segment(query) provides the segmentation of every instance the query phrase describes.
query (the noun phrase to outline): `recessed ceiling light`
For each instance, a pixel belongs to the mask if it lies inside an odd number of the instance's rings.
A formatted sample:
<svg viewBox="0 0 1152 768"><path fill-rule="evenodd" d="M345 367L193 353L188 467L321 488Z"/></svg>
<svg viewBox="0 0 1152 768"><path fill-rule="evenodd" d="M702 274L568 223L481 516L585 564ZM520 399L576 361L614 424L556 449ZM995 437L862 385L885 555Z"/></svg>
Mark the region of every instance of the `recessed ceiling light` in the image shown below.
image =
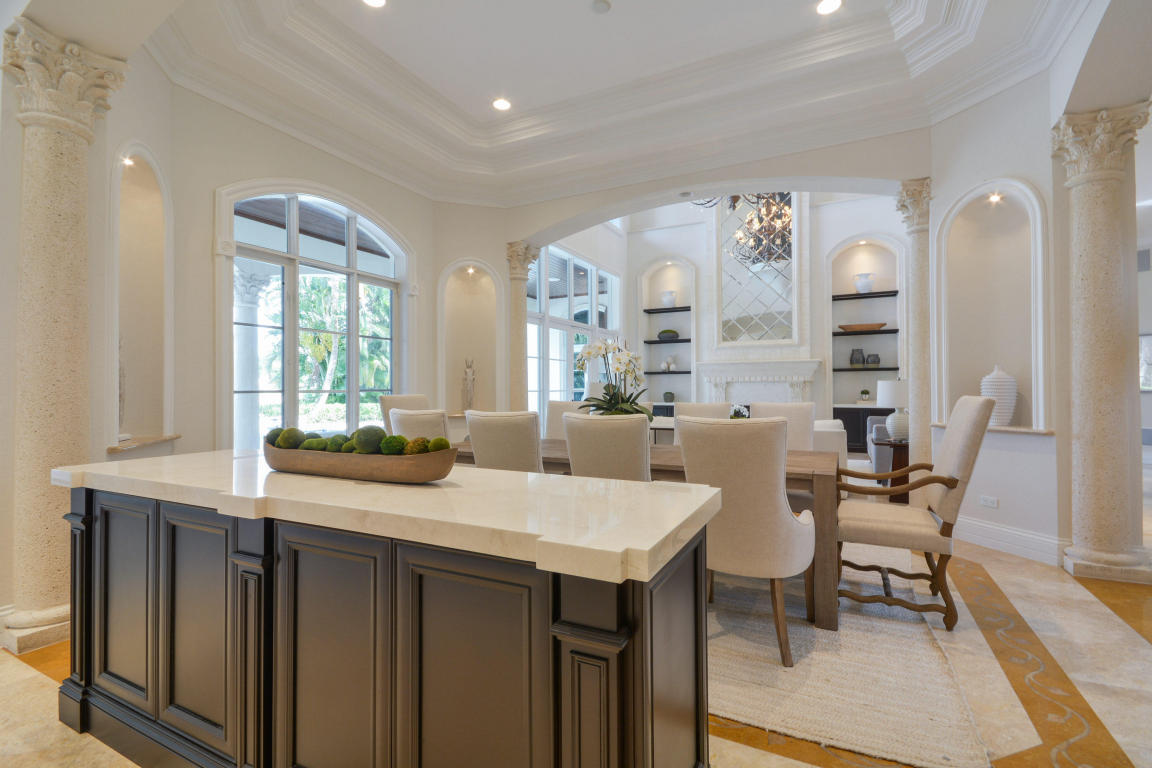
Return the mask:
<svg viewBox="0 0 1152 768"><path fill-rule="evenodd" d="M994 192L987 197L990 203L994 204L999 203L1003 199L1001 194Z"/></svg>
<svg viewBox="0 0 1152 768"><path fill-rule="evenodd" d="M511 107L511 102L505 98L501 97L496 99L492 102L492 107L499 111L508 111Z"/></svg>
<svg viewBox="0 0 1152 768"><path fill-rule="evenodd" d="M835 12L841 8L842 0L820 0L816 7L817 13L824 15L828 15Z"/></svg>
<svg viewBox="0 0 1152 768"><path fill-rule="evenodd" d="M471 275L475 273L475 268L472 266L468 266L467 268L467 272L470 276Z"/></svg>
<svg viewBox="0 0 1152 768"><path fill-rule="evenodd" d="M133 166L135 163L134 159L130 157L125 157L121 159L124 166Z"/></svg>
<svg viewBox="0 0 1152 768"><path fill-rule="evenodd" d="M674 263L671 261L667 261L666 264L668 266L670 266Z"/></svg>
<svg viewBox="0 0 1152 768"><path fill-rule="evenodd" d="M862 240L858 242L858 245L866 245L867 243L867 241L866 240Z"/></svg>
<svg viewBox="0 0 1152 768"><path fill-rule="evenodd" d="M363 0L366 5L373 8L380 8L386 5L387 0Z"/></svg>
<svg viewBox="0 0 1152 768"><path fill-rule="evenodd" d="M611 10L612 6L611 0L593 0L592 5L592 9L594 13L601 14L607 13Z"/></svg>

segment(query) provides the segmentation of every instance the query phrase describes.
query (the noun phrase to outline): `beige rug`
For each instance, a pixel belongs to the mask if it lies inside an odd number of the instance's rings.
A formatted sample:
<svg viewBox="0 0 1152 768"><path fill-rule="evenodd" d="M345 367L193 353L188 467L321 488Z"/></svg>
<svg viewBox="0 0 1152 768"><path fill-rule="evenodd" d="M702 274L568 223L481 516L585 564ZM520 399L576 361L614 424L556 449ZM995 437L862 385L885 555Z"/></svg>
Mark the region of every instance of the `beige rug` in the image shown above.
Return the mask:
<svg viewBox="0 0 1152 768"><path fill-rule="evenodd" d="M713 714L769 730L923 768L986 768L991 762L948 660L921 615L880 605L862 605L842 600L839 632L820 631L804 620L802 585L797 579L790 582L787 597L788 626L795 666L789 669L781 665L766 582L717 574L715 600L709 612L709 710ZM845 548L845 558L861 562L879 562L909 570L909 554L871 547ZM879 575L845 570L845 579L864 583L857 591L880 592ZM906 581L893 577L893 591L908 599L915 599Z"/></svg>

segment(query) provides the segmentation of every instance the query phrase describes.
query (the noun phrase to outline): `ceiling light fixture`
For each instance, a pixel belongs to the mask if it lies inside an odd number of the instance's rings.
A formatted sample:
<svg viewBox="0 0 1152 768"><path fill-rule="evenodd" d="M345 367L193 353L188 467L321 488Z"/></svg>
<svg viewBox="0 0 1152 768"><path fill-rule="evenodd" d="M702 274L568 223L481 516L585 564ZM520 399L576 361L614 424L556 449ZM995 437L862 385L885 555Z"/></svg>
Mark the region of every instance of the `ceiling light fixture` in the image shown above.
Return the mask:
<svg viewBox="0 0 1152 768"><path fill-rule="evenodd" d="M989 202L993 204L999 203L1003 198L1001 194L994 192L989 195L988 198Z"/></svg>
<svg viewBox="0 0 1152 768"><path fill-rule="evenodd" d="M503 97L495 99L492 103L492 107L499 111L508 111L511 107L511 102L507 99Z"/></svg>
<svg viewBox="0 0 1152 768"><path fill-rule="evenodd" d="M716 207L723 199L730 214L736 211L743 204L748 211L741 226L731 237L736 241L732 248L732 255L750 269L757 270L766 265L789 261L792 256L792 203L791 192L740 194L697 201L692 201L696 205L707 208Z"/></svg>
<svg viewBox="0 0 1152 768"><path fill-rule="evenodd" d="M387 0L364 0L364 3L370 7L375 8L383 8L386 4Z"/></svg>
<svg viewBox="0 0 1152 768"><path fill-rule="evenodd" d="M670 266L674 263L671 261L667 261L666 264L666 266Z"/></svg>
<svg viewBox="0 0 1152 768"><path fill-rule="evenodd" d="M841 8L842 0L820 0L816 7L817 13L821 15L828 15L835 12Z"/></svg>
<svg viewBox="0 0 1152 768"><path fill-rule="evenodd" d="M135 163L134 159L126 156L126 157L122 158L122 164L125 166L133 166Z"/></svg>
<svg viewBox="0 0 1152 768"><path fill-rule="evenodd" d="M858 245L866 245L867 243L867 241L866 240L862 240L858 242Z"/></svg>
<svg viewBox="0 0 1152 768"><path fill-rule="evenodd" d="M467 274L471 275L475 273L475 268L472 266L468 266L467 269Z"/></svg>
<svg viewBox="0 0 1152 768"><path fill-rule="evenodd" d="M611 0L593 0L591 7L594 13L601 14L608 13L612 8Z"/></svg>

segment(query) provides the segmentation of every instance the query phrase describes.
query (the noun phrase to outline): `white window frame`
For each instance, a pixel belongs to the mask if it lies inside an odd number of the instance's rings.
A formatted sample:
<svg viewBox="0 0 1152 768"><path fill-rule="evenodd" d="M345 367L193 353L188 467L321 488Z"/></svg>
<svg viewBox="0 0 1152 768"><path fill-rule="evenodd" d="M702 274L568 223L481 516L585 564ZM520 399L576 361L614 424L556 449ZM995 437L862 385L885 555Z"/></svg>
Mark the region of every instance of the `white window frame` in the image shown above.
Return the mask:
<svg viewBox="0 0 1152 768"><path fill-rule="evenodd" d="M406 334L409 308L406 275L410 248L385 219L363 204L323 185L297 180L265 180L239 183L218 189L216 193L215 237L216 329L216 433L214 443L218 449L232 448L233 441L234 375L233 324L233 278L235 257L264 260L284 267L284 310L282 390L284 399L283 415L285 424L294 423L298 413L298 344L299 321L295 296L298 289L298 267L304 265L347 274L348 297L346 387L353 396L347 404L348 429L355 429L359 421L359 282L374 284L392 289L391 360L391 392L405 391L406 371L414 366ZM349 209L347 248L349 266L340 266L299 256L297 213L299 196L315 196ZM235 204L250 198L280 194L292 200L288 207L288 253L237 242L235 238ZM396 245L394 276L390 278L356 271L355 243L356 220L366 219L381 229Z"/></svg>
<svg viewBox="0 0 1152 768"><path fill-rule="evenodd" d="M539 368L537 409L541 418L541 428L543 428L552 387L550 379L550 329L566 331L566 363L571 353L571 333L585 333L591 342L598 339L617 338L621 336L621 328L598 328L599 278L601 273L615 278L617 287L616 301L622 304L622 281L618 275L572 249L560 246L547 246L542 248L536 264L538 312L527 311L527 323L538 325L540 336L538 364ZM547 280L549 263L554 250L568 259L568 285L573 286L573 263L578 261L589 269L589 325L571 319L572 295L568 296L569 310L567 318L560 318L550 314ZM573 398L574 371L570 365L564 369L569 372L563 388L566 401ZM585 374L585 383L591 381L600 374L593 365ZM618 323L623 315L622 306L618 306L615 313ZM526 294L518 299L526 301Z"/></svg>

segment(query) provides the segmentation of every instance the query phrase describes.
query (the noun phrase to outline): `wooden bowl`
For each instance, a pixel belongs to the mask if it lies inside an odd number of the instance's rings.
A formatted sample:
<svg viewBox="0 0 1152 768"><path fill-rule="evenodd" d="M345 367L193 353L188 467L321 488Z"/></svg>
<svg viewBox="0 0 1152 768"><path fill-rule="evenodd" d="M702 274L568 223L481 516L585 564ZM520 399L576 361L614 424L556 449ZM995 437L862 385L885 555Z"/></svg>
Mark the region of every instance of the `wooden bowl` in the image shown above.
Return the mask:
<svg viewBox="0 0 1152 768"><path fill-rule="evenodd" d="M265 459L272 469L279 471L376 482L399 483L425 483L440 480L448 476L455 462L458 450L454 448L423 454L388 456L375 454L336 453L316 451L281 449L265 442L263 446Z"/></svg>
<svg viewBox="0 0 1152 768"><path fill-rule="evenodd" d="M881 329L887 325L886 321L879 323L844 324L839 326L840 329L847 332L864 331L873 331Z"/></svg>

